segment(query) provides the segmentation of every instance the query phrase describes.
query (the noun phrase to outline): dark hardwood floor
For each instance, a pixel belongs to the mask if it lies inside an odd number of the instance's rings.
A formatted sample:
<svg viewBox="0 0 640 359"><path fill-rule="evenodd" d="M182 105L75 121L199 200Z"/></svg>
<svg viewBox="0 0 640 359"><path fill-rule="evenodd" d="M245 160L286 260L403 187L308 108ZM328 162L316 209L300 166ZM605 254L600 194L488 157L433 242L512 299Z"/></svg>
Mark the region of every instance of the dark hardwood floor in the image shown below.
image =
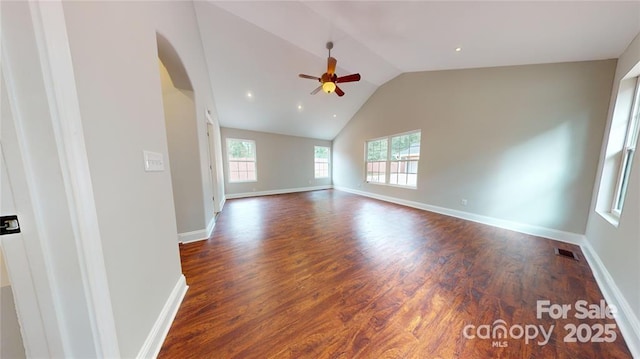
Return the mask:
<svg viewBox="0 0 640 359"><path fill-rule="evenodd" d="M606 324L616 324L612 319L576 319L574 304L579 300L598 305L603 297L579 248L575 246L331 190L232 200L228 201L210 240L181 245L182 266L190 287L158 358L547 358L595 359L632 358L620 333L615 327L616 340L610 343L586 341ZM536 318L537 300L549 300L551 304L571 304L567 319ZM550 325L555 325L545 346L543 333L531 340L520 339L518 326L534 335L533 325L549 332ZM511 333L500 339L480 339L502 320ZM585 324L576 337L588 342L564 343L567 324ZM554 247L577 251L580 261L555 256Z"/></svg>

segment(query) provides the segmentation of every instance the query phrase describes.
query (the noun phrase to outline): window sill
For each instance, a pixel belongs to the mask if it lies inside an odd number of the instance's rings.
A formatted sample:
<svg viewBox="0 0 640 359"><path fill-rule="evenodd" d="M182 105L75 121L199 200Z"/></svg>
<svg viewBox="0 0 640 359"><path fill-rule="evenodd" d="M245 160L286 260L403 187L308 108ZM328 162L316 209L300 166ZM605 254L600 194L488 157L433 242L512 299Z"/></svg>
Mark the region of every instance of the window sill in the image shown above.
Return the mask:
<svg viewBox="0 0 640 359"><path fill-rule="evenodd" d="M619 222L620 218L617 216L609 212L606 212L596 211L600 216L610 224L617 228L619 226Z"/></svg>
<svg viewBox="0 0 640 359"><path fill-rule="evenodd" d="M417 186L407 186L392 184L376 182L373 182L365 181L365 183L374 185L378 185L383 186L400 188L405 189L409 189L416 190L417 188Z"/></svg>
<svg viewBox="0 0 640 359"><path fill-rule="evenodd" d="M259 181L256 180L248 180L244 181L230 181L227 183L231 184L246 183L255 183Z"/></svg>

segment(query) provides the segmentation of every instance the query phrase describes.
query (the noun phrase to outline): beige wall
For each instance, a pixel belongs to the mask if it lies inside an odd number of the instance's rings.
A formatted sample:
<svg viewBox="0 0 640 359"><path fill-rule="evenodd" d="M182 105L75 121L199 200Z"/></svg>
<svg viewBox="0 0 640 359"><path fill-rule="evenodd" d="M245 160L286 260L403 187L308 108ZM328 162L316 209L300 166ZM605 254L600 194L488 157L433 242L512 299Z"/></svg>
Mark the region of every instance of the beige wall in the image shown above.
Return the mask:
<svg viewBox="0 0 640 359"><path fill-rule="evenodd" d="M611 105L607 122L607 126L600 156L600 163L597 177L600 181L594 186L594 200L591 206L586 234L587 239L601 260L635 315L630 320L640 324L640 186L640 160L636 152L632 166L632 170L624 207L617 228L596 211L596 200L598 196L598 188L606 192L614 190L605 184L601 188L600 183L608 181L607 172L603 177L603 169L610 159L606 154L607 147L614 109L621 81L625 75L640 75L640 70L637 66L640 61L640 34L634 40L619 59L615 74L614 90L611 96ZM640 339L636 338L636 350L640 350ZM610 193L600 193L601 197L611 198ZM635 66L636 74L628 74ZM610 200L603 204L610 206Z"/></svg>
<svg viewBox="0 0 640 359"><path fill-rule="evenodd" d="M176 88L173 83L165 66L160 61L159 65L162 87L162 95L167 137L173 195L178 233L185 233L204 229L204 216L202 202L203 195L199 164L200 160L198 145L196 112L193 91Z"/></svg>
<svg viewBox="0 0 640 359"><path fill-rule="evenodd" d="M334 140L334 185L519 223L575 233L584 233L616 61L601 61L411 73L401 75L380 87ZM421 155L417 190L364 183L364 146L365 140L412 130L422 130ZM468 206L461 205L461 199L467 199Z"/></svg>
<svg viewBox="0 0 640 359"><path fill-rule="evenodd" d="M222 127L221 131L225 174L225 187L227 195L244 194L254 192L283 190L330 185L332 179L314 179L314 146L324 146L331 147L331 141L243 130ZM256 144L257 155L257 182L239 183L228 183L228 164L226 160L226 138L232 138L254 140Z"/></svg>
<svg viewBox="0 0 640 359"><path fill-rule="evenodd" d="M131 358L137 355L182 273L176 239L177 229L169 168L162 172L143 172L143 149L162 153L167 161L169 152L163 110L156 33L160 33L172 44L179 55L194 89L197 124L200 167L208 171L205 108L214 109L212 93L192 2L63 2L64 10L79 97L85 139L102 240L106 267L121 357ZM214 216L209 173L201 170L203 199L198 203L206 217L201 219L200 229L206 228L206 221Z"/></svg>

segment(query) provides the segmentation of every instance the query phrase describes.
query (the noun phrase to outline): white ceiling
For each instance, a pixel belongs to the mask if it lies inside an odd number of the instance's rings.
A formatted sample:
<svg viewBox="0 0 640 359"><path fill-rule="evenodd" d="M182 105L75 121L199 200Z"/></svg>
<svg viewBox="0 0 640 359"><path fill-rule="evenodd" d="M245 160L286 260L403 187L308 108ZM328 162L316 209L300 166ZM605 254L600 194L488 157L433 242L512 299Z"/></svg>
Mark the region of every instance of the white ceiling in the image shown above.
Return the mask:
<svg viewBox="0 0 640 359"><path fill-rule="evenodd" d="M617 58L640 31L640 1L631 1L532 1L528 2L444 1L320 1L310 2L288 1L222 1L195 2L196 9L221 126L332 140L378 87L403 72L501 66ZM361 82L341 84L346 95L340 98L334 94L309 94L319 83L298 78L299 72L319 76L326 71L326 41L334 41L333 56L338 59L338 76L359 72L362 76Z"/></svg>

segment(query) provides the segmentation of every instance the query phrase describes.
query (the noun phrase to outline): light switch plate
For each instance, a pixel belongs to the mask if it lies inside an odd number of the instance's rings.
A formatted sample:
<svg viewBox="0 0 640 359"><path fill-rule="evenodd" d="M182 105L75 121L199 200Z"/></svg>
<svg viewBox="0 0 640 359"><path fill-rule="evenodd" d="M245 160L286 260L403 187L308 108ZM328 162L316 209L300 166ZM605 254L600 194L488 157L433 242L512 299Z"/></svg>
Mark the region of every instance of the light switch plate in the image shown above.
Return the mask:
<svg viewBox="0 0 640 359"><path fill-rule="evenodd" d="M162 153L158 153L149 151L143 151L144 159L144 165L145 171L149 172L160 171L164 171L164 162Z"/></svg>

